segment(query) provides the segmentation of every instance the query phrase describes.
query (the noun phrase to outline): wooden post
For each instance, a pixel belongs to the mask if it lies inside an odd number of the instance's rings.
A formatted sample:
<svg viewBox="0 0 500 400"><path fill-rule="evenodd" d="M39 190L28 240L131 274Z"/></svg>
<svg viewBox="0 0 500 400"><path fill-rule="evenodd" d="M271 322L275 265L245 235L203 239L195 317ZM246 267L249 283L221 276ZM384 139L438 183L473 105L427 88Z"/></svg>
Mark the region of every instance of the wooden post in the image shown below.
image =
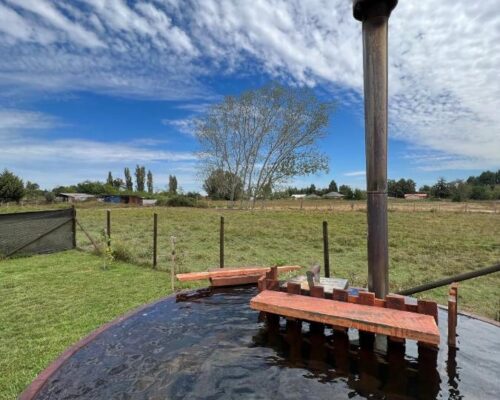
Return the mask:
<svg viewBox="0 0 500 400"><path fill-rule="evenodd" d="M300 203L300 210L302 210L303 206L303 199L301 196Z"/></svg>
<svg viewBox="0 0 500 400"><path fill-rule="evenodd" d="M224 216L221 216L220 219L220 268L224 268Z"/></svg>
<svg viewBox="0 0 500 400"><path fill-rule="evenodd" d="M157 221L158 217L157 213L154 213L153 226L153 268L156 268L157 264Z"/></svg>
<svg viewBox="0 0 500 400"><path fill-rule="evenodd" d="M328 232L328 225L327 221L323 221L323 239L324 261L324 265L325 277L329 278L330 276L330 272L329 253Z"/></svg>
<svg viewBox="0 0 500 400"><path fill-rule="evenodd" d="M106 231L108 242L108 246L110 246L111 242L111 210L108 209L107 212L107 227Z"/></svg>
<svg viewBox="0 0 500 400"><path fill-rule="evenodd" d="M73 248L76 248L77 244L76 239L76 210L75 205L72 205L72 225L73 243Z"/></svg>
<svg viewBox="0 0 500 400"><path fill-rule="evenodd" d="M365 113L365 131L367 178L367 190L368 250L368 290L374 292L377 298L383 299L388 293L389 284L388 279L388 266L389 262L388 247L387 202L387 140L388 56L388 21L391 12L397 4L397 0L353 0L353 12L354 18L362 22Z"/></svg>
<svg viewBox="0 0 500 400"><path fill-rule="evenodd" d="M171 259L172 263L171 268L171 287L173 293L175 290L174 282L175 280L175 262L176 252L175 248L176 242L176 238L175 236L171 236L171 249L172 247L171 255Z"/></svg>
<svg viewBox="0 0 500 400"><path fill-rule="evenodd" d="M457 319L458 319L457 315L458 311L457 307L458 291L458 283L452 283L449 290L448 307L448 346L456 348L456 335Z"/></svg>

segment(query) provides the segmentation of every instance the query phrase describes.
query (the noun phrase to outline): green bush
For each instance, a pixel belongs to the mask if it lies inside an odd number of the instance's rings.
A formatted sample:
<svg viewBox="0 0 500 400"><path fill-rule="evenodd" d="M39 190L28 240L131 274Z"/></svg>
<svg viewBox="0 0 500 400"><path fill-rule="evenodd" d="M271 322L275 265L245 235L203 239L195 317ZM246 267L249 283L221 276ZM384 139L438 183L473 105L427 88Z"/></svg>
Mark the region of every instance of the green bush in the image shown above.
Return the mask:
<svg viewBox="0 0 500 400"><path fill-rule="evenodd" d="M132 262L134 261L132 252L130 250L128 246L121 242L113 241L111 247L111 253L114 259L115 260L127 262Z"/></svg>
<svg viewBox="0 0 500 400"><path fill-rule="evenodd" d="M170 197L167 201L167 206L174 207L195 207L196 203L194 199L181 195L177 195Z"/></svg>

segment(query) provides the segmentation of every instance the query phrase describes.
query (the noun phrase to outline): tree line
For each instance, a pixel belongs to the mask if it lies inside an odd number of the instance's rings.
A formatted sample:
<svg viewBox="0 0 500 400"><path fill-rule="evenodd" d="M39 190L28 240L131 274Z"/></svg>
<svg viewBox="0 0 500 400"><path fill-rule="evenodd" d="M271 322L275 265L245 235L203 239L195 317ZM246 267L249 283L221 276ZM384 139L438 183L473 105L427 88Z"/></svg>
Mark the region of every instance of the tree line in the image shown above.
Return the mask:
<svg viewBox="0 0 500 400"><path fill-rule="evenodd" d="M0 202L18 202L23 199L34 200L43 197L47 202L52 202L59 193L82 193L94 195L112 195L123 194L154 195L153 174L150 170L146 171L146 167L137 165L134 172L135 184L129 167L124 167L124 179L118 177L114 177L110 170L105 181L95 181L87 180L73 185L65 186L57 186L50 190L42 190L38 184L34 182L28 181L24 184L23 180L10 171L6 169L0 174ZM174 196L179 192L177 177L174 175L169 175L168 187L167 192L159 192L159 194Z"/></svg>

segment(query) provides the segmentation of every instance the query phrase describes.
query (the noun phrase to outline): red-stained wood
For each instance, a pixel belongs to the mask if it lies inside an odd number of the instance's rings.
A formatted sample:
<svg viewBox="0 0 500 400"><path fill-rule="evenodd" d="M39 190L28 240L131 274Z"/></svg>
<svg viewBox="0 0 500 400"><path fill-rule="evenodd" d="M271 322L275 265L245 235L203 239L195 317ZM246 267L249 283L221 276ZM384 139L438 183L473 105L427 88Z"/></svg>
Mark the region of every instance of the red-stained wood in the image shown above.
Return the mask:
<svg viewBox="0 0 500 400"><path fill-rule="evenodd" d="M333 291L332 298L333 300L347 302L348 300L348 291L346 290L338 289L334 289Z"/></svg>
<svg viewBox="0 0 500 400"><path fill-rule="evenodd" d="M300 295L301 293L301 285L298 283L287 282L287 292L291 294L296 294Z"/></svg>
<svg viewBox="0 0 500 400"><path fill-rule="evenodd" d="M419 299L417 303L417 309L418 313L423 314L430 315L434 317L437 325L438 323L438 309L437 304L436 302L422 299Z"/></svg>
<svg viewBox="0 0 500 400"><path fill-rule="evenodd" d="M458 287L458 283L452 283L449 290L448 307L448 346L452 347L456 347L456 333L457 321L458 317L457 315L458 311L457 307Z"/></svg>
<svg viewBox="0 0 500 400"><path fill-rule="evenodd" d="M363 305L374 306L375 300L375 294L371 292L359 292L357 305L358 304Z"/></svg>
<svg viewBox="0 0 500 400"><path fill-rule="evenodd" d="M399 295L394 295L390 294L392 295L387 295L385 299L386 301L386 307L389 309L394 309L402 311L406 310L405 300L403 296ZM406 341L403 339L391 336L389 336L389 340L390 340L397 343L403 343Z"/></svg>
<svg viewBox="0 0 500 400"><path fill-rule="evenodd" d="M242 268L220 268L215 270L209 271L178 274L176 276L179 281L188 281L201 280L213 278L226 277L245 275L265 274L272 270L268 267L244 267ZM281 266L277 268L278 273L298 270L302 267L298 266Z"/></svg>
<svg viewBox="0 0 500 400"><path fill-rule="evenodd" d="M324 288L321 286L312 286L314 287L310 288L310 296L313 297L320 298L324 298Z"/></svg>
<svg viewBox="0 0 500 400"><path fill-rule="evenodd" d="M254 275L244 275L238 276L218 277L210 278L211 286L215 287L234 286L239 285L254 284L258 282L258 281L263 275L258 274Z"/></svg>
<svg viewBox="0 0 500 400"><path fill-rule="evenodd" d="M433 317L423 314L419 314L385 308L354 304L275 291L263 291L251 300L250 305L252 309L307 321L358 329L362 331L415 340L431 344L439 344L439 331Z"/></svg>
<svg viewBox="0 0 500 400"><path fill-rule="evenodd" d="M321 299L325 298L325 294L324 287L322 286L314 286L310 288L310 297L321 298ZM320 324L312 322L310 328L312 332L317 333L324 333L324 324Z"/></svg>
<svg viewBox="0 0 500 400"><path fill-rule="evenodd" d="M265 284L266 286L265 279L266 281L265 275L262 275L258 280L257 285L258 283L258 288L259 292L260 292L266 289Z"/></svg>

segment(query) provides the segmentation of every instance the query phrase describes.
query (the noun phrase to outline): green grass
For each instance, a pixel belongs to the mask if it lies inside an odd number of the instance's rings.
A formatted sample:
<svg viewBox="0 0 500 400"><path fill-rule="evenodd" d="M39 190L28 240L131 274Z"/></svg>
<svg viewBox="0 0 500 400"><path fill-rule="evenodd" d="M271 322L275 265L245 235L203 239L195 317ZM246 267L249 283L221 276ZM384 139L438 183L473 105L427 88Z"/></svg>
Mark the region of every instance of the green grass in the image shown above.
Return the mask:
<svg viewBox="0 0 500 400"><path fill-rule="evenodd" d="M163 271L170 271L170 238L173 234L177 239L176 272L199 271L218 265L219 216L225 215L226 239L226 266L248 265L298 264L306 267L316 261L322 262L322 220L329 222L332 275L349 278L351 284L365 286L367 281L366 238L366 216L365 212L291 211L252 211L166 208L112 208L112 248L136 265L118 261L103 270L104 259L91 254L92 246L80 230L77 244L87 252L76 251L0 261L0 399L12 399L44 368L67 347L97 327L130 309L168 294L170 286L169 274ZM471 214L447 212L390 212L390 283L393 291L498 262L500 258L500 214ZM500 273L462 283L460 287L459 308L498 319L500 297ZM83 225L99 243L104 242L101 233L105 225L105 208L79 208L78 217ZM151 270L153 212L159 213L159 271ZM446 304L447 288L427 292L421 295Z"/></svg>
<svg viewBox="0 0 500 400"><path fill-rule="evenodd" d="M329 222L331 271L334 275L349 278L351 284L363 286L367 285L366 214L362 212L292 211L255 211L159 208L154 209L134 208L118 208L112 210L112 241L133 262L150 267L152 255L152 224L154 211L159 214L159 269L170 270L170 235L177 237L177 271L186 272L204 270L218 265L219 216L224 214L226 240L225 247L226 265L272 265L276 263L297 264L307 267L316 261L322 262L322 220ZM395 291L492 264L500 261L500 214L437 212L389 212L390 290ZM463 283L460 290L460 308L497 319L500 297L500 274L496 274ZM93 237L101 239L100 233L105 225L105 209L84 209L78 211L78 217ZM446 304L446 288L425 293L425 295ZM93 247L80 232L78 239L79 244L90 251Z"/></svg>
<svg viewBox="0 0 500 400"><path fill-rule="evenodd" d="M43 369L66 348L99 326L135 307L169 294L170 282L165 274L124 263L114 263L107 269L103 270L103 258L75 250L54 254L0 261L0 399L14 399L34 378Z"/></svg>

